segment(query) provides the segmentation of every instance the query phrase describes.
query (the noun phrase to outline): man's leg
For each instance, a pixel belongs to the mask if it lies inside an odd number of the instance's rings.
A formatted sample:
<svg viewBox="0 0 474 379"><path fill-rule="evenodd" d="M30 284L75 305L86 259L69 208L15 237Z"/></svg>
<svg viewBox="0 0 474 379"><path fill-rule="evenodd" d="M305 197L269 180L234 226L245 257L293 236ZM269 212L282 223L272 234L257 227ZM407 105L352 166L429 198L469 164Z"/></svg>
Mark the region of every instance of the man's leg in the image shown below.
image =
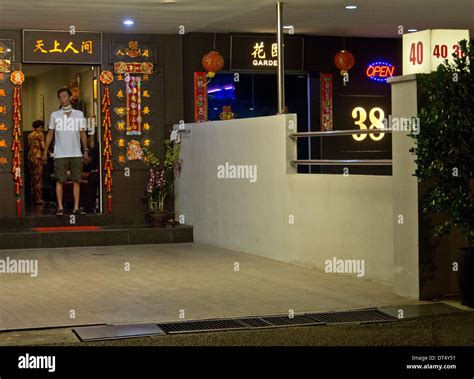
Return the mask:
<svg viewBox="0 0 474 379"><path fill-rule="evenodd" d="M80 182L78 181L73 181L73 187L74 205L74 211L78 209L79 209L80 191Z"/></svg>
<svg viewBox="0 0 474 379"><path fill-rule="evenodd" d="M77 211L79 209L80 197L80 181L82 176L83 166L83 157L75 157L71 159L71 177L73 181L74 208L73 211Z"/></svg>
<svg viewBox="0 0 474 379"><path fill-rule="evenodd" d="M56 194L58 206L58 210L62 210L63 208L63 202L62 204L63 196L63 183L58 181L56 183Z"/></svg>
<svg viewBox="0 0 474 379"><path fill-rule="evenodd" d="M67 179L66 172L68 163L67 158L58 158L54 160L54 170L56 178L56 194L58 206L58 211L63 211L63 187L64 181L65 183Z"/></svg>

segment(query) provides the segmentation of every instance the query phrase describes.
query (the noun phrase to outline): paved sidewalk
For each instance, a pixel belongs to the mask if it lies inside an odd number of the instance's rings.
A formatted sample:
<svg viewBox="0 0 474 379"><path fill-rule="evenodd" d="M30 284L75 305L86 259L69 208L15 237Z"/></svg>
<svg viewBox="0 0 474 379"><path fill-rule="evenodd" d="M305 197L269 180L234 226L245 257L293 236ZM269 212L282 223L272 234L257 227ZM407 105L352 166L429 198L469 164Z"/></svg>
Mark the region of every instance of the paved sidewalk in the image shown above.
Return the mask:
<svg viewBox="0 0 474 379"><path fill-rule="evenodd" d="M352 276L325 273L319 270L300 267L234 251L192 243L175 244L20 250L0 250L0 259L37 259L39 271L37 278L24 274L0 274L0 330L115 323L158 322L178 320L182 314L187 319L196 319L289 313L290 308L296 313L404 305L421 303L395 295L391 287Z"/></svg>

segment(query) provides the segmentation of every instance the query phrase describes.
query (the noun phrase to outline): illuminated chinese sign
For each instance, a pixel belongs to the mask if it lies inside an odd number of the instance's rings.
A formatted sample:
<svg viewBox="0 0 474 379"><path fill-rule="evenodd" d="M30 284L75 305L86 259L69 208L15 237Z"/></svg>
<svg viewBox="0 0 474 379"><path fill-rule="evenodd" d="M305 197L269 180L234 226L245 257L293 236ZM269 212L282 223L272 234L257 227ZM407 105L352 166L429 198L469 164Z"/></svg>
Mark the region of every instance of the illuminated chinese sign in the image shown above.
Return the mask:
<svg viewBox="0 0 474 379"><path fill-rule="evenodd" d="M278 47L274 36L231 36L231 47L230 68L233 70L275 70L278 64ZM284 42L285 50L285 69L291 71L303 71L303 57L304 43L302 37L289 37L285 36Z"/></svg>
<svg viewBox="0 0 474 379"><path fill-rule="evenodd" d="M267 53L263 42L257 42L254 46L251 54L253 58L252 63L253 66L277 66L278 50L277 43L271 43L271 60L270 57L267 57Z"/></svg>
<svg viewBox="0 0 474 379"><path fill-rule="evenodd" d="M102 64L102 33L92 32L76 32L72 34L67 31L59 31L23 30L23 62L28 63L58 63L81 64Z"/></svg>
<svg viewBox="0 0 474 379"><path fill-rule="evenodd" d="M388 78L394 76L395 66L387 62L380 61L372 63L367 67L366 72L366 76L372 80L378 82L386 82Z"/></svg>

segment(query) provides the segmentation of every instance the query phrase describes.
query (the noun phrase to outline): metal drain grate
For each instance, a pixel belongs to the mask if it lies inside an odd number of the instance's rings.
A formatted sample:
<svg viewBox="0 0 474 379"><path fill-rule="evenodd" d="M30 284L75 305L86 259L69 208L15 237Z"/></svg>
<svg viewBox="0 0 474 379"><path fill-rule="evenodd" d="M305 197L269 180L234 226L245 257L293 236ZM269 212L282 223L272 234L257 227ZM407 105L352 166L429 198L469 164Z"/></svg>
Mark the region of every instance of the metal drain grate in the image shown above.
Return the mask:
<svg viewBox="0 0 474 379"><path fill-rule="evenodd" d="M338 312L324 313L306 314L306 316L316 321L324 323L357 323L376 322L391 321L398 320L394 317L386 314L374 309L369 310L351 311Z"/></svg>
<svg viewBox="0 0 474 379"><path fill-rule="evenodd" d="M260 317L254 317L230 319L200 320L158 324L158 327L168 334L203 332L233 330L268 328L292 326L298 326L337 323L359 323L376 322L395 321L398 319L375 309L367 309L365 310L307 314L301 315L295 315L292 319L286 315L280 315Z"/></svg>
<svg viewBox="0 0 474 379"><path fill-rule="evenodd" d="M198 332L211 331L233 330L238 329L249 329L245 324L239 323L237 320L229 319L227 320L214 320L192 321L162 324L158 324L159 327L167 333L171 334L176 333Z"/></svg>
<svg viewBox="0 0 474 379"><path fill-rule="evenodd" d="M239 322L243 324L250 328L265 328L273 326L272 324L268 322L261 318L247 318L245 319L238 319L238 323Z"/></svg>
<svg viewBox="0 0 474 379"><path fill-rule="evenodd" d="M292 319L288 316L273 316L261 318L265 321L269 323L274 326L289 326L315 324L321 323L322 322L309 317L300 315L295 315Z"/></svg>

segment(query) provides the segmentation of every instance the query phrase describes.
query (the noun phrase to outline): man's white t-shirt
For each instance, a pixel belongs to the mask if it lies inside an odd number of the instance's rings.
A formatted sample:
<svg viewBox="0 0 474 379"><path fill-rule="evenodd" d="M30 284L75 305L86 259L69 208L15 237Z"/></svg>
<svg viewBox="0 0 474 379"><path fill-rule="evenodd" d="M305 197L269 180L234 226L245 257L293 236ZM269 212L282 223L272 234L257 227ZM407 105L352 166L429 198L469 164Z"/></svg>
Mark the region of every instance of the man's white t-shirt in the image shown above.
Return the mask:
<svg viewBox="0 0 474 379"><path fill-rule="evenodd" d="M49 129L55 130L54 159L70 157L82 157L80 135L80 131L85 129L85 120L83 112L73 109L70 112L69 117L62 109L51 113Z"/></svg>

